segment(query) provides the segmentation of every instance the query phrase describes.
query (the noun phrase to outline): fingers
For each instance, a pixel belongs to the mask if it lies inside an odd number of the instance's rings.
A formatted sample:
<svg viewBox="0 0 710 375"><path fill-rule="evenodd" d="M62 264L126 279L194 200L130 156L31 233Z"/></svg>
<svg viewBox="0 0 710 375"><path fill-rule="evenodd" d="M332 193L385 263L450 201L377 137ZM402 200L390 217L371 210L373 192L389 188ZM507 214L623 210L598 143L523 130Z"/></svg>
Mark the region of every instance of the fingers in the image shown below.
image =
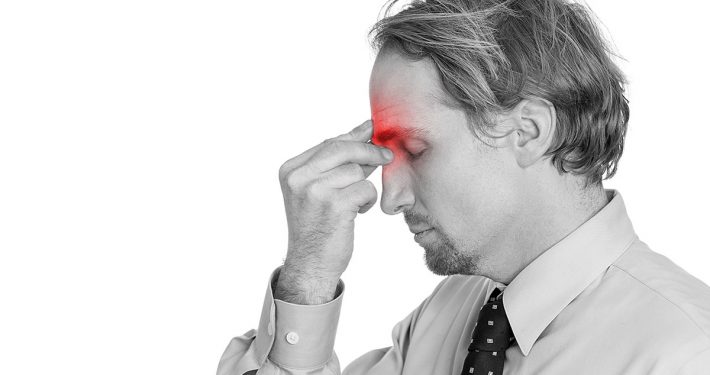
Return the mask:
<svg viewBox="0 0 710 375"><path fill-rule="evenodd" d="M339 196L344 200L348 202L353 212L364 213L368 211L377 201L377 191L373 183L368 180L361 180L361 181L354 183L339 191Z"/></svg>
<svg viewBox="0 0 710 375"><path fill-rule="evenodd" d="M344 188L350 185L366 178L363 168L359 164L353 163L347 163L332 169L324 173L319 180L325 184L332 188Z"/></svg>
<svg viewBox="0 0 710 375"><path fill-rule="evenodd" d="M330 140L327 140L316 145L296 156L288 160L282 165L282 169L287 171L302 165L309 159L327 143L332 140L357 141L365 142L371 139L373 130L371 120L366 120L358 126L354 128L349 132L338 136Z"/></svg>
<svg viewBox="0 0 710 375"><path fill-rule="evenodd" d="M377 167L373 166L364 166L354 163L347 163L332 169L322 174L320 180L327 184L329 186L335 188L344 188L359 181L367 178Z"/></svg>
<svg viewBox="0 0 710 375"><path fill-rule="evenodd" d="M355 163L363 165L376 166L387 164L392 160L392 153L387 149L370 144L357 141L328 140L322 148L314 154L312 158L306 163L317 173L321 173L329 170L346 163Z"/></svg>
<svg viewBox="0 0 710 375"><path fill-rule="evenodd" d="M370 210L373 207L377 200L377 194L375 194L375 196L373 200L365 205L360 207L360 208L358 211L359 214L363 214Z"/></svg>
<svg viewBox="0 0 710 375"><path fill-rule="evenodd" d="M387 164L393 160L392 152L388 149L371 144L372 132L372 121L368 120L349 132L327 140L284 163L279 171L280 178L285 197L300 196L301 198L286 201L301 202L318 205L326 201L332 202L324 207L340 207L340 212L345 213L348 219L353 219L359 213L367 212L377 201L377 192L373 184L365 179L380 165Z"/></svg>
<svg viewBox="0 0 710 375"><path fill-rule="evenodd" d="M343 273L349 262L353 251L354 228L353 221L359 213L364 213L372 207L377 199L377 192L373 183L365 179L379 165L388 163L393 157L389 150L366 143L372 138L372 124L369 120L349 132L321 143L284 163L279 170L279 174L288 224L289 238L286 264L304 264L308 266L290 268L291 270L298 269L302 277L312 278L318 274L330 277L337 281L337 277ZM318 272L310 271L306 268L316 268ZM299 294L308 295L302 289ZM297 261L290 263L289 259Z"/></svg>
<svg viewBox="0 0 710 375"><path fill-rule="evenodd" d="M372 121L368 119L358 126L354 128L349 132L338 136L333 139L339 140L365 142L371 139L373 134L373 126Z"/></svg>

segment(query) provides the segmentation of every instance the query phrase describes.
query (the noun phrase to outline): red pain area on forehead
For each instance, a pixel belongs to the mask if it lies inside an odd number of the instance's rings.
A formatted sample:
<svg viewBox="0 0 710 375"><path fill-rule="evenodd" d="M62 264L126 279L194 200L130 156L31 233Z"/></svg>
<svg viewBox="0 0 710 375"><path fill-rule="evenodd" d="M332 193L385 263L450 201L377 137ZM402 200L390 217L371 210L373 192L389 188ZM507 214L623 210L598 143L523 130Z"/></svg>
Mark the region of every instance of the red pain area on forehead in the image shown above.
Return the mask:
<svg viewBox="0 0 710 375"><path fill-rule="evenodd" d="M373 130L372 143L375 145L388 148L393 152L396 160L400 159L404 156L401 144L406 137L406 133L403 128L391 120L381 115L373 115L372 119L373 123Z"/></svg>
<svg viewBox="0 0 710 375"><path fill-rule="evenodd" d="M403 161L407 160L412 161L417 153L418 154L426 148L426 143L421 138L426 134L422 130L407 127L391 122L378 122L373 119L373 127L374 125L372 140L373 144L381 147L385 147L392 151L394 155L394 161Z"/></svg>
<svg viewBox="0 0 710 375"><path fill-rule="evenodd" d="M378 146L387 148L393 152L394 156L394 162L399 161L412 160L412 156L423 149L425 145L424 139L427 139L428 131L418 128L411 127L413 118L409 115L406 103L395 101L382 102L379 97L375 96L371 102L372 106L372 114L373 130L372 143Z"/></svg>
<svg viewBox="0 0 710 375"><path fill-rule="evenodd" d="M398 122L401 117L402 113L397 114L399 108L381 99L380 95L374 95L371 99L372 111L372 115L371 119L373 124L373 130L372 143L384 147L386 146L383 144L394 138L402 132L399 129Z"/></svg>

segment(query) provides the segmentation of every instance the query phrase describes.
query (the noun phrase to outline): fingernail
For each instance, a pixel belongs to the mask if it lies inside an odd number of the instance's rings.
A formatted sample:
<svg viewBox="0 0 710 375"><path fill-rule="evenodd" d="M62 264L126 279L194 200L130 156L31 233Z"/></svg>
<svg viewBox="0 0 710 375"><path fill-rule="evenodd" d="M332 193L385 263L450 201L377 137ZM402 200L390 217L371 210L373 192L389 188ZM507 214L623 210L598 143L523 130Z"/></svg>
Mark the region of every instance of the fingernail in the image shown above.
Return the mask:
<svg viewBox="0 0 710 375"><path fill-rule="evenodd" d="M381 150L384 157L388 160L392 160L393 158L393 154L390 150L386 148L382 148L382 150Z"/></svg>

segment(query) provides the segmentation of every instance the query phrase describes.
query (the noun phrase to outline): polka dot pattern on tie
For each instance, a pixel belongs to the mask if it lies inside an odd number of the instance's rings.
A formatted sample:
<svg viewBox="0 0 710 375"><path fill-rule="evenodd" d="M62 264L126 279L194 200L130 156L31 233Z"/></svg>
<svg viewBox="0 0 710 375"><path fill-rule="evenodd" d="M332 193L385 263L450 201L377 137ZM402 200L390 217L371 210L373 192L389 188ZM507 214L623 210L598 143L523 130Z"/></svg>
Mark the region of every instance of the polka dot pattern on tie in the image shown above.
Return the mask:
<svg viewBox="0 0 710 375"><path fill-rule="evenodd" d="M465 360L461 374L488 375L502 375L505 358L505 351L512 343L514 336L505 312L500 289L495 288L487 302L480 310L471 343L468 348L469 352Z"/></svg>

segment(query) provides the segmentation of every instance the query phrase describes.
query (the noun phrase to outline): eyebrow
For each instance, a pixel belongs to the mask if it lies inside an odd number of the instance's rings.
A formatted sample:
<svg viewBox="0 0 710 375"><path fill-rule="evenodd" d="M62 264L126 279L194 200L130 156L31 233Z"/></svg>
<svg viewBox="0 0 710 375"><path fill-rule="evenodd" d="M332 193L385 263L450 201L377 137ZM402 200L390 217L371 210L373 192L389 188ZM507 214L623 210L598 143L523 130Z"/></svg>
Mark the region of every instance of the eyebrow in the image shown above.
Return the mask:
<svg viewBox="0 0 710 375"><path fill-rule="evenodd" d="M377 141L382 142L386 142L394 138L399 137L409 138L410 137L425 137L430 134L428 130L420 128L409 128L393 127L377 132Z"/></svg>

